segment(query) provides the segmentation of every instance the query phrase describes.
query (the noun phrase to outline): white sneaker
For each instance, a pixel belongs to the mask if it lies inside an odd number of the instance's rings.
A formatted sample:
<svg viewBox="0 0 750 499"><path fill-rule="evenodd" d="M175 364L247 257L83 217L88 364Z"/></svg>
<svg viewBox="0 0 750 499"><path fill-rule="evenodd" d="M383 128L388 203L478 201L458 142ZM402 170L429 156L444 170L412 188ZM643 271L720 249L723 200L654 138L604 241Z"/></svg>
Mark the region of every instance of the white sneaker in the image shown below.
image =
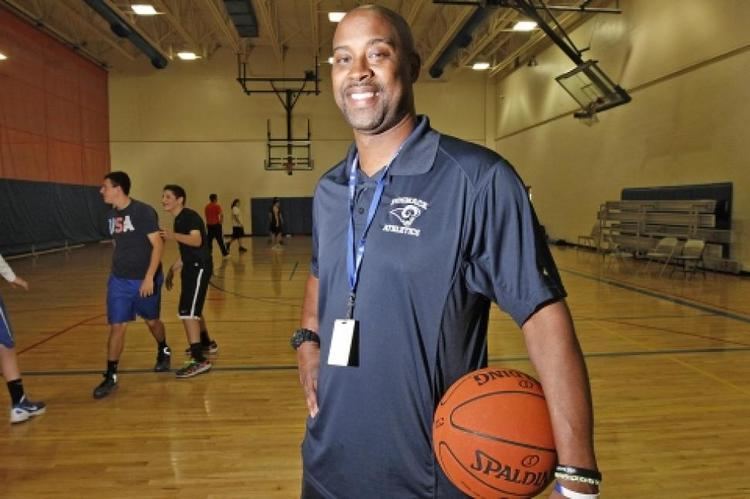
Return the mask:
<svg viewBox="0 0 750 499"><path fill-rule="evenodd" d="M10 423L18 423L23 422L35 416L43 414L46 410L46 405L42 402L33 402L28 400L25 395L24 395L20 402L12 407L10 413Z"/></svg>

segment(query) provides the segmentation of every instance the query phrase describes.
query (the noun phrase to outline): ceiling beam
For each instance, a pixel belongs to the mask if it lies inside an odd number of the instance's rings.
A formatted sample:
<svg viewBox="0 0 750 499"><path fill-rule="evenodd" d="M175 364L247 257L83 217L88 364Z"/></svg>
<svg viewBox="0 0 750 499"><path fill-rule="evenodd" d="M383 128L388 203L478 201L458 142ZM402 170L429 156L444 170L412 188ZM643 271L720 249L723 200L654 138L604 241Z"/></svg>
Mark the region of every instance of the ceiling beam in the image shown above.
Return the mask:
<svg viewBox="0 0 750 499"><path fill-rule="evenodd" d="M41 26L46 30L65 42L75 47L88 58L100 65L106 65L101 56L92 52L90 49L83 47L75 40L70 40L71 36L52 24L51 16L42 12L42 9L38 3L33 2L35 11L31 11L25 6L20 4L14 0L2 0L8 5L17 11ZM87 19L78 12L63 1L59 1L54 4L64 7L71 16L75 16L85 28L89 29L96 34L106 43L130 60L134 60L136 58L122 47L112 33L99 27L90 20ZM46 17L50 17L49 21Z"/></svg>
<svg viewBox="0 0 750 499"><path fill-rule="evenodd" d="M516 59L528 54L537 45L546 41L552 44L552 42L541 29L537 29L527 41L515 50L504 57L501 61L490 68L489 73L490 78L496 76L508 69L511 65L515 63ZM558 22L564 29L570 26L574 21L578 14L567 13L560 16ZM552 30L558 30L557 25L552 25Z"/></svg>
<svg viewBox="0 0 750 499"><path fill-rule="evenodd" d="M430 68L438 58L446 47L452 40L475 10L475 7L463 7L458 15L454 19L439 42L433 47L430 55L426 60L423 65L424 68Z"/></svg>
<svg viewBox="0 0 750 499"><path fill-rule="evenodd" d="M80 12L64 1L60 1L56 3L66 11L68 15L76 19L83 26L97 36L101 40L129 60L135 60L135 56L123 47L120 43L120 39L115 36L111 31L103 28L92 18L87 18ZM100 19L97 15L96 20Z"/></svg>
<svg viewBox="0 0 750 499"><path fill-rule="evenodd" d="M221 6L217 5L217 0L209 0L204 0L204 4L210 13L215 25L223 35L226 40L237 54L241 54L243 46L235 27L229 19L224 8L222 0L218 0L222 4Z"/></svg>
<svg viewBox="0 0 750 499"><path fill-rule="evenodd" d="M512 9L504 9L498 10L490 22L487 30L483 37L475 38L474 42L467 47L459 60L459 68L475 62L475 58L481 54L491 42L497 39L499 35L505 32L505 25L509 18L513 17L515 13Z"/></svg>
<svg viewBox="0 0 750 499"><path fill-rule="evenodd" d="M178 13L169 8L163 0L153 0L157 9L162 12L168 22L174 30L188 46L184 48L192 49L196 53L200 53L201 46L189 32L184 28L184 24ZM178 6L175 10L179 10Z"/></svg>
<svg viewBox="0 0 750 499"><path fill-rule="evenodd" d="M283 62L283 52L278 29L278 20L274 13L273 2L269 0L254 0L255 9L259 16L262 23L261 27L265 27L266 31L266 37L269 41L274 54L279 62Z"/></svg>
<svg viewBox="0 0 750 499"><path fill-rule="evenodd" d="M159 43L153 40L151 36L133 22L129 22L129 27L139 35L144 40L154 48L160 55L166 59L168 59L168 52L163 49ZM123 20L129 20L131 17L117 7L112 0L101 0L107 7L110 10Z"/></svg>
<svg viewBox="0 0 750 499"><path fill-rule="evenodd" d="M405 18L409 26L413 26L421 10L426 2L426 0L415 0L409 3L411 6Z"/></svg>

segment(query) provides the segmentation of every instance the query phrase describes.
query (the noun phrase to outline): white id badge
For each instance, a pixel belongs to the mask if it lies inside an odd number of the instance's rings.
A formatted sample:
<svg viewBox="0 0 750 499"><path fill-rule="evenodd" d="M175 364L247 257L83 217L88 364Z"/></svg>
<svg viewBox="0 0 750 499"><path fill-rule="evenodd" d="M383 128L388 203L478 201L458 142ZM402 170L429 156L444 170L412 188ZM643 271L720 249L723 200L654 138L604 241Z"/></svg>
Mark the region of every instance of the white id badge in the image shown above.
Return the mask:
<svg viewBox="0 0 750 499"><path fill-rule="evenodd" d="M328 364L336 366L349 366L353 365L351 359L356 358L356 351L353 357L352 350L355 346L355 338L357 331L357 321L353 319L339 319L335 321L332 336L328 359Z"/></svg>

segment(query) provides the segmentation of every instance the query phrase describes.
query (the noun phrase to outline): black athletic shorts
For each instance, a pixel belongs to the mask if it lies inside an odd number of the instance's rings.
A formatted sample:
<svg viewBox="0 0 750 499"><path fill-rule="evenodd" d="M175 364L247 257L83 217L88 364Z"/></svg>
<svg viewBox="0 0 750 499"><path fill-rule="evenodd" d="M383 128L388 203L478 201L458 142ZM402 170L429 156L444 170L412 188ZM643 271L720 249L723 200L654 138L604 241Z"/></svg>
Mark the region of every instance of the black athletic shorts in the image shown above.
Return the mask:
<svg viewBox="0 0 750 499"><path fill-rule="evenodd" d="M193 263L184 265L181 272L181 278L182 284L178 314L181 319L193 319L198 318L202 315L202 311L205 300L210 278L212 274L212 263L202 264L197 263Z"/></svg>
<svg viewBox="0 0 750 499"><path fill-rule="evenodd" d="M244 237L244 227L240 226L233 226L232 233L232 238L240 238Z"/></svg>

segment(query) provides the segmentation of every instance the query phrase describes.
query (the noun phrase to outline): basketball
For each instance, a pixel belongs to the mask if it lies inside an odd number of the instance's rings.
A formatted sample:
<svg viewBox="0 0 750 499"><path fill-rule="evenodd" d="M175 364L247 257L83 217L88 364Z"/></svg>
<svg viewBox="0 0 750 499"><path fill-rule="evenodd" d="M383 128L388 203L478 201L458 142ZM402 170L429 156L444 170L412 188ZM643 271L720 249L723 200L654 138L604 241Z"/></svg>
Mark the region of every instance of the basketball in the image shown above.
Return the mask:
<svg viewBox="0 0 750 499"><path fill-rule="evenodd" d="M494 367L478 370L467 374L454 383L444 395L435 412L433 426L433 448L439 464L451 482L465 493L476 498L516 498L533 497L543 491L553 479L557 458L549 415L541 385L535 378L518 370Z"/></svg>

